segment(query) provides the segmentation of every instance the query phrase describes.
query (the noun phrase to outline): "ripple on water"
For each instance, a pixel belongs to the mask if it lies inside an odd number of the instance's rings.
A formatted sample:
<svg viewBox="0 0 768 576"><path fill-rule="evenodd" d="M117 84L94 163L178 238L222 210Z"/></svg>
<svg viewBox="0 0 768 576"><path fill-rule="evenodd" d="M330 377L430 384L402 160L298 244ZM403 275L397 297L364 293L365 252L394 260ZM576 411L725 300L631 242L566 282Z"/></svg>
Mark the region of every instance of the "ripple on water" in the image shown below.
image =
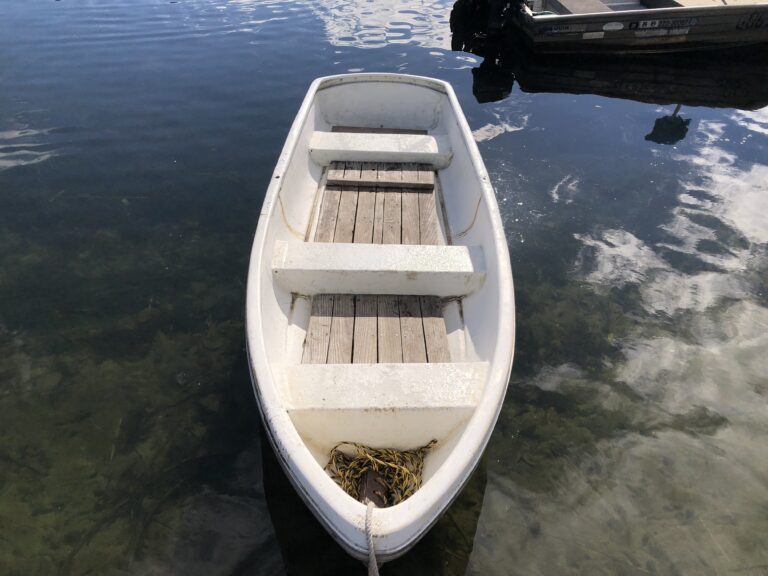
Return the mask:
<svg viewBox="0 0 768 576"><path fill-rule="evenodd" d="M393 70L437 76L453 82L493 179L512 251L518 311L515 373L486 456L463 493L417 548L384 570L391 574L710 574L740 572L767 565L766 349L768 345L766 113L689 109L693 128L676 149L651 145L643 138L659 112L656 107L586 95L530 94L504 84L501 101L477 103L470 71L449 67L478 67L481 57L449 52L449 2L197 0L101 0L46 2L3 0L0 22L0 263L0 526L14 526L0 535L2 568L18 574L164 574L179 569L191 574L276 573L345 573L360 567L343 555L303 505L268 449L262 455L243 341L243 283L259 205L286 133L311 78L336 71Z"/></svg>

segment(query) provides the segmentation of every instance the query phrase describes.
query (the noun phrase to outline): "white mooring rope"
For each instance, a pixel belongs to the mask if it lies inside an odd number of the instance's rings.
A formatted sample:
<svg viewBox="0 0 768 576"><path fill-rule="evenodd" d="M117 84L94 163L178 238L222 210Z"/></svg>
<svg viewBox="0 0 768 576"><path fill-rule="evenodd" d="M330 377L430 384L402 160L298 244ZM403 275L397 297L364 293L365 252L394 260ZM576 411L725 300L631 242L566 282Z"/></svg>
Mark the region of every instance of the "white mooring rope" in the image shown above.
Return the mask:
<svg viewBox="0 0 768 576"><path fill-rule="evenodd" d="M372 501L369 501L367 505L365 524L365 528L368 547L368 576L379 576L378 566L375 554L372 529L372 521L373 511L376 506Z"/></svg>

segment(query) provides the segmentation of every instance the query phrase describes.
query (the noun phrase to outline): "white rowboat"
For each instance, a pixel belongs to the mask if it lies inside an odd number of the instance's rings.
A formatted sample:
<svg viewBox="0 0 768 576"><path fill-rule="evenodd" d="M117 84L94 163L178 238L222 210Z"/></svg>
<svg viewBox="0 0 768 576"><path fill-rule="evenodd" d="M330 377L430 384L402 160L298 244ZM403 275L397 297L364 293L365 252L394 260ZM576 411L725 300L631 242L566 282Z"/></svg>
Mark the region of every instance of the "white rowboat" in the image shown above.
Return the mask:
<svg viewBox="0 0 768 576"><path fill-rule="evenodd" d="M324 470L332 446L346 440L380 448L412 449L438 440L425 461L422 487L402 504L373 511L371 529L378 562L390 561L408 550L434 523L460 491L480 459L500 411L512 365L514 342L514 298L509 254L496 200L481 158L450 84L433 79L395 74L349 74L314 80L292 126L272 177L261 212L250 261L247 294L247 341L254 389L272 446L299 495L335 539L354 557L367 559L366 506L346 494Z"/></svg>

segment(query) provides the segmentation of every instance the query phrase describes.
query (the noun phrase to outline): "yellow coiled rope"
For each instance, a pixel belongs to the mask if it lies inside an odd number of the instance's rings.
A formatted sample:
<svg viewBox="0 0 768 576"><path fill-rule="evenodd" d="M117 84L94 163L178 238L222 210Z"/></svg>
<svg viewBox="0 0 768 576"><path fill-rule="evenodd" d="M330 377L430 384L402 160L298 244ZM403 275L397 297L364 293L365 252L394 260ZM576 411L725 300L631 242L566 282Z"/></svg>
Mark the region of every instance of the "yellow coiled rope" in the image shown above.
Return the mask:
<svg viewBox="0 0 768 576"><path fill-rule="evenodd" d="M351 442L343 442L338 444L331 450L328 463L325 469L344 491L357 500L361 500L361 486L364 475L370 471L378 473L381 486L381 495L386 502L386 506L396 505L414 494L421 485L425 455L436 445L436 439L423 446L412 450L378 449ZM353 448L354 454L349 454L342 449Z"/></svg>

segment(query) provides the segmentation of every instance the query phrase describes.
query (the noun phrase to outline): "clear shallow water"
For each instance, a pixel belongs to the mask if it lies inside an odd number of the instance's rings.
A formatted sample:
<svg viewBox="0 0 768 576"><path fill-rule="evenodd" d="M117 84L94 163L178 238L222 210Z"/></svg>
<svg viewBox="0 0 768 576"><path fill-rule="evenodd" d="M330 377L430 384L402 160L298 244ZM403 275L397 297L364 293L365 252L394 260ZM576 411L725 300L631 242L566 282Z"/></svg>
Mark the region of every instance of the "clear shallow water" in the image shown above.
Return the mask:
<svg viewBox="0 0 768 576"><path fill-rule="evenodd" d="M383 574L768 574L768 258L768 112L684 107L688 136L672 147L645 141L657 117L671 114L672 107L585 95L523 93L517 85L503 101L479 104L472 94L472 71L483 58L451 50L450 2L370 2L72 1L37 3L7 0L0 7L0 524L0 565L2 574L331 574L364 572L332 543L288 486L259 429L243 348L243 294L248 254L263 194L288 128L312 77L339 72L393 70L444 78L454 85L497 189L513 261L518 311L518 339L513 382L485 458L464 493L427 537L406 557L385 567Z"/></svg>

